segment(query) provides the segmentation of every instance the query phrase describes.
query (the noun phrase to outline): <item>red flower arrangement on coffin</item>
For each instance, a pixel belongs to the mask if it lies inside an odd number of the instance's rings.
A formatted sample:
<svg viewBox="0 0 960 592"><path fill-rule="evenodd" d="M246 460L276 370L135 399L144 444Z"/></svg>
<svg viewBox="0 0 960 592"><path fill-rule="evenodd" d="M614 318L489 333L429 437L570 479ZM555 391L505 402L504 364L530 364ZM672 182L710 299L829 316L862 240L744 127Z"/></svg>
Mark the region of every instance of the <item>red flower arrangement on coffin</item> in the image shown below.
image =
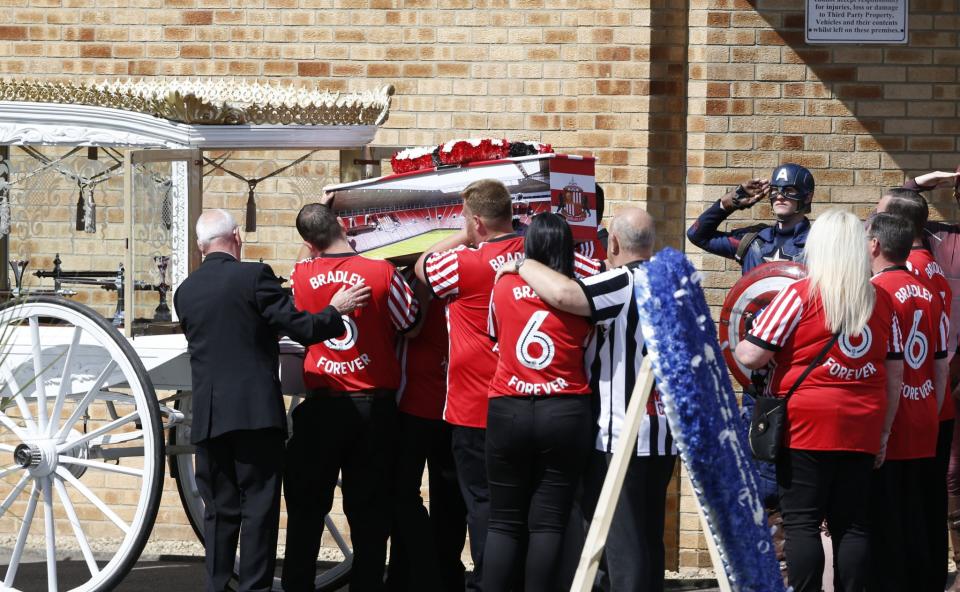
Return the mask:
<svg viewBox="0 0 960 592"><path fill-rule="evenodd" d="M503 159L509 155L509 144L508 140L492 139L471 139L467 140L455 140L449 141L440 146L439 153L441 164L454 165L472 162Z"/></svg>
<svg viewBox="0 0 960 592"><path fill-rule="evenodd" d="M528 141L513 142L503 139L470 139L468 140L453 140L436 147L426 147L406 149L395 154L391 160L393 171L398 174L432 168L442 165L460 165L473 162L484 161L537 154L553 153L551 145Z"/></svg>
<svg viewBox="0 0 960 592"><path fill-rule="evenodd" d="M398 174L427 169L435 167L440 161L434 159L437 151L437 147L420 147L403 150L394 154L391 159L391 163L393 171Z"/></svg>

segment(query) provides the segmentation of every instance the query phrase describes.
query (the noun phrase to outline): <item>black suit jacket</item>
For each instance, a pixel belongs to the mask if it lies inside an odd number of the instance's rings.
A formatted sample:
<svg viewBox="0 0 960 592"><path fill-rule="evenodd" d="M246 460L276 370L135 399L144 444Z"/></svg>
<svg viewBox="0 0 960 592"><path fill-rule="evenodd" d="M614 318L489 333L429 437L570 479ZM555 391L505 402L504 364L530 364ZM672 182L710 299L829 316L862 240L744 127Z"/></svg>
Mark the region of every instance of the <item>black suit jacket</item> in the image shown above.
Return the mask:
<svg viewBox="0 0 960 592"><path fill-rule="evenodd" d="M174 305L187 340L191 363L193 396L191 442L196 443L235 430L274 428L286 430L285 410L280 388L278 335L285 335L306 345L342 335L345 330L341 317L332 305L317 314L297 311L270 267L260 263L240 262L227 253L214 252L183 282L174 295Z"/></svg>

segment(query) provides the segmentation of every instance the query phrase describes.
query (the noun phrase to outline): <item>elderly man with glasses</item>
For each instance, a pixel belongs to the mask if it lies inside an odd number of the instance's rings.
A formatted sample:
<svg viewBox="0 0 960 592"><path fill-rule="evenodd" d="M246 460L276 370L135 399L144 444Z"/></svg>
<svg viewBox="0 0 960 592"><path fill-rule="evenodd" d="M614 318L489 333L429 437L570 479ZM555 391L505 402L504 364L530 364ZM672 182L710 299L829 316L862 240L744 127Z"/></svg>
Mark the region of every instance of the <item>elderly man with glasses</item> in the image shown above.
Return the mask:
<svg viewBox="0 0 960 592"><path fill-rule="evenodd" d="M776 167L769 180L753 179L730 190L703 212L687 231L687 235L691 242L707 252L736 260L741 266L744 273L765 262L798 260L802 254L810 224L805 215L810 212L815 187L814 178L808 169L797 164L787 163ZM765 197L769 199L777 223L772 225L755 225L726 232L719 230L720 225L735 211L750 208Z"/></svg>

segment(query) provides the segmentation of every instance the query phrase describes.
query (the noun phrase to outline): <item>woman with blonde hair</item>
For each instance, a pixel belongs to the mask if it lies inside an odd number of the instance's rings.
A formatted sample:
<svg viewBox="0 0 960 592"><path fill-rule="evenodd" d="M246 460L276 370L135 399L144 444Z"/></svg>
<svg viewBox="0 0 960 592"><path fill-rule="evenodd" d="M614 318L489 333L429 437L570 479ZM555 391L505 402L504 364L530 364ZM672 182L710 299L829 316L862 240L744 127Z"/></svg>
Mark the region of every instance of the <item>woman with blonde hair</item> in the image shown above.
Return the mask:
<svg viewBox="0 0 960 592"><path fill-rule="evenodd" d="M824 560L819 527L826 518L831 530L838 591L862 592L868 580L868 538L871 468L881 460L892 422L902 374L902 355L899 328L890 297L871 283L871 264L862 222L850 212L833 208L819 216L811 228L804 253L809 275L786 286L759 316L745 339L737 346L736 356L746 367L757 368L772 364L764 395L778 397L788 396L785 435L776 462L777 481L786 535L786 555L790 583L797 592L820 591Z"/></svg>

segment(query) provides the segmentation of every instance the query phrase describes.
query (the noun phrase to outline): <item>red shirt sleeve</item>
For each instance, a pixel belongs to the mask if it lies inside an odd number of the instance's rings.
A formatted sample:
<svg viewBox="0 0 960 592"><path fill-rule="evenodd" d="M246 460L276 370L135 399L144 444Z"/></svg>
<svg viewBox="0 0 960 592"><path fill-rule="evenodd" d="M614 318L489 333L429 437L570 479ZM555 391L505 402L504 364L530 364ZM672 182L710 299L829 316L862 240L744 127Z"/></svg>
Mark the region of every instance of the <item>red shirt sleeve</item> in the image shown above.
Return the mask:
<svg viewBox="0 0 960 592"><path fill-rule="evenodd" d="M755 321L753 327L745 338L750 342L764 349L775 351L780 350L793 333L802 315L803 309L803 299L797 291L794 283L782 289Z"/></svg>
<svg viewBox="0 0 960 592"><path fill-rule="evenodd" d="M574 258L574 272L576 277L582 279L596 275L605 270L603 262L583 255L575 251Z"/></svg>
<svg viewBox="0 0 960 592"><path fill-rule="evenodd" d="M392 323L400 333L410 330L417 320L419 305L412 290L396 269L394 269L391 277L388 301L388 307Z"/></svg>
<svg viewBox="0 0 960 592"><path fill-rule="evenodd" d="M466 247L460 247L456 249L433 253L427 257L424 263L426 281L433 292L439 299L454 298L459 294L460 273L459 254Z"/></svg>

